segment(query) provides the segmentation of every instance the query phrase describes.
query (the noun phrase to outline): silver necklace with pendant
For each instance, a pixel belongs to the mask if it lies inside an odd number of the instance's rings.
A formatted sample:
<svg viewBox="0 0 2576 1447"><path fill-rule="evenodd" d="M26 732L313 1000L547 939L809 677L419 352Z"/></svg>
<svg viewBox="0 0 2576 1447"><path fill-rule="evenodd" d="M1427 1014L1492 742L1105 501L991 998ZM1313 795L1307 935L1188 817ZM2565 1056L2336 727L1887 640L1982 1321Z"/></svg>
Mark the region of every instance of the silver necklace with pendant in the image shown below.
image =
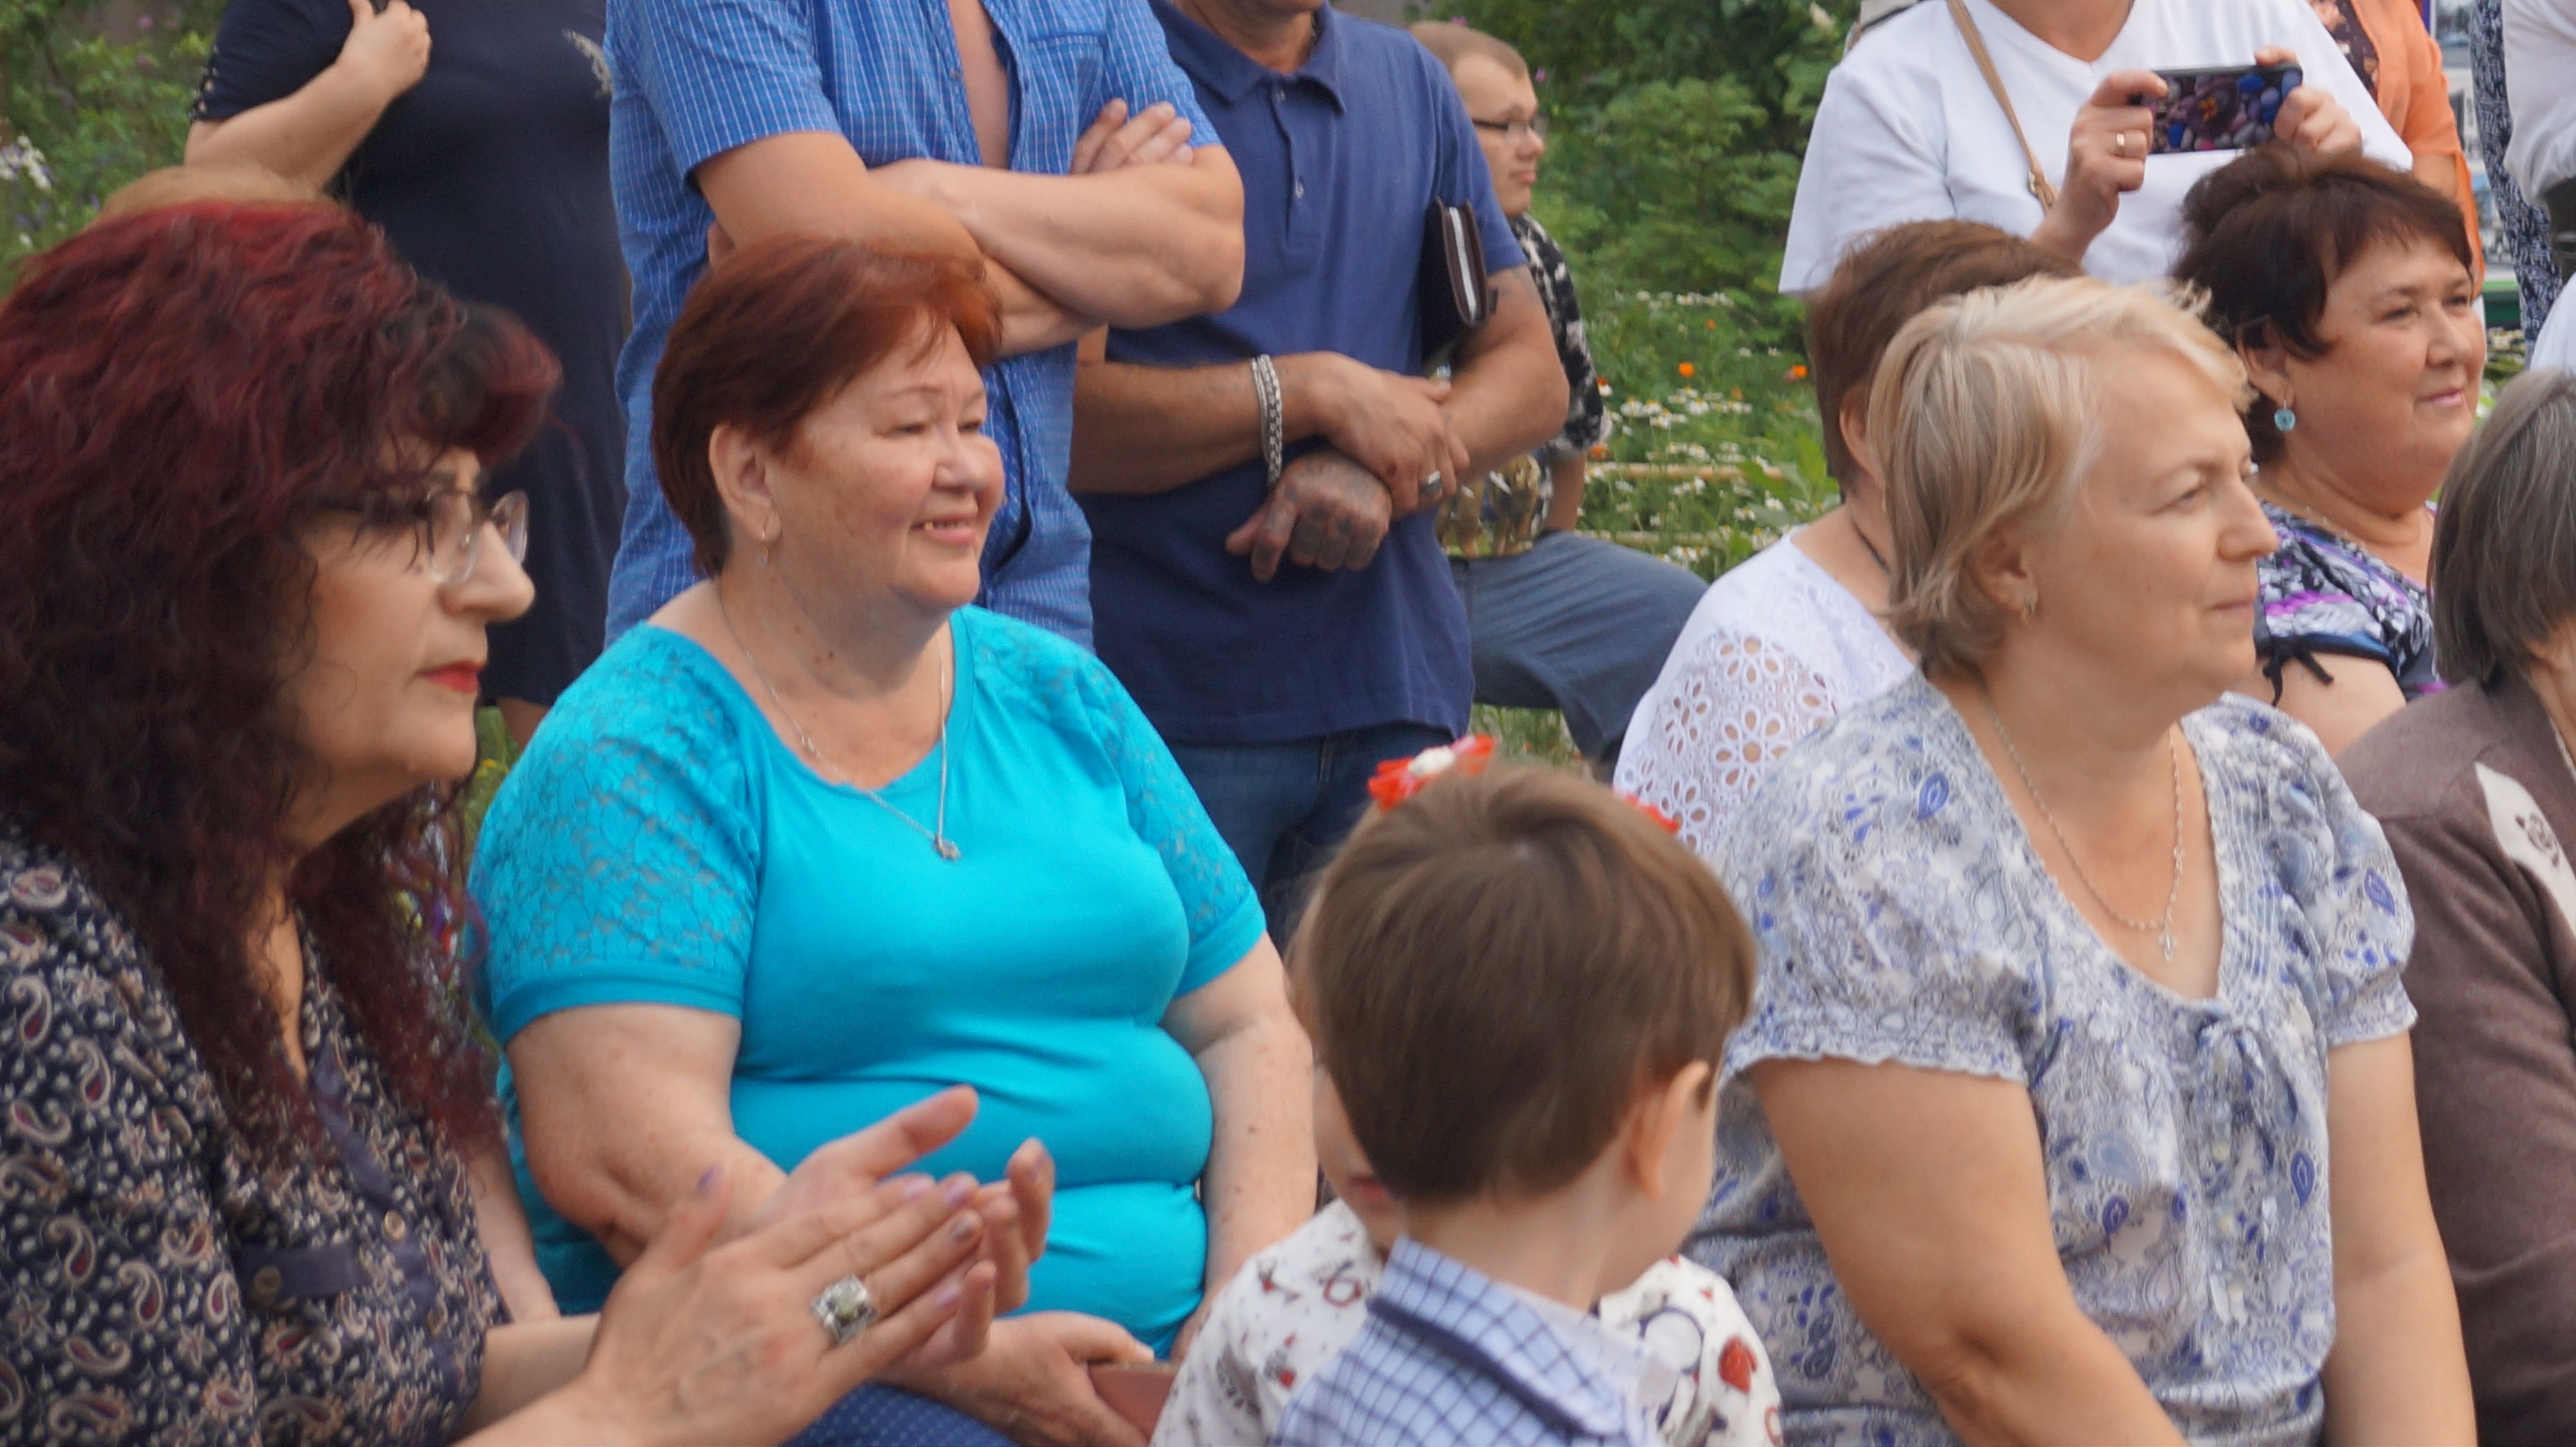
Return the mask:
<svg viewBox="0 0 2576 1447"><path fill-rule="evenodd" d="M2166 737L2172 780L2174 827L2172 857L2172 879L2162 913L2152 921L2134 920L2114 908L2091 878L2035 784L2003 724L1989 693L1985 698L1986 708L2008 757L2086 890L2112 919L2131 932L2153 935L2164 960L2171 963L2178 946L2172 928L2184 866L2183 811L2178 748L2170 730Z"/></svg>
<svg viewBox="0 0 2576 1447"><path fill-rule="evenodd" d="M829 759L787 706L757 659L745 645L720 594L717 599L719 613L736 648L741 653L781 717L787 721L807 756L828 774L839 775L841 781L924 837L943 860L954 862L962 857L959 847L944 834L949 781L948 725L954 678L953 639L947 671L943 674L938 732L939 774L935 824L929 828L884 798L878 791L857 783L852 775Z"/></svg>

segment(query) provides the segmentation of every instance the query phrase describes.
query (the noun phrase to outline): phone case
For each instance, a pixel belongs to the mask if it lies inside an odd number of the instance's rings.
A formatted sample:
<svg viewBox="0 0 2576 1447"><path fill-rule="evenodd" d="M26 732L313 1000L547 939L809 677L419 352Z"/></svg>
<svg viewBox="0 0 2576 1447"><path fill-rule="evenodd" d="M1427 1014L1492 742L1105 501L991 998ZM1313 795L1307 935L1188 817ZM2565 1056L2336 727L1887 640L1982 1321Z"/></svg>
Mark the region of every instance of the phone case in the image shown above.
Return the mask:
<svg viewBox="0 0 2576 1447"><path fill-rule="evenodd" d="M2150 154L2163 154L2245 149L2272 141L2278 112L2288 93L2301 83L2302 71L2296 64L2157 71L2169 88L2165 99L2150 103L2156 114Z"/></svg>

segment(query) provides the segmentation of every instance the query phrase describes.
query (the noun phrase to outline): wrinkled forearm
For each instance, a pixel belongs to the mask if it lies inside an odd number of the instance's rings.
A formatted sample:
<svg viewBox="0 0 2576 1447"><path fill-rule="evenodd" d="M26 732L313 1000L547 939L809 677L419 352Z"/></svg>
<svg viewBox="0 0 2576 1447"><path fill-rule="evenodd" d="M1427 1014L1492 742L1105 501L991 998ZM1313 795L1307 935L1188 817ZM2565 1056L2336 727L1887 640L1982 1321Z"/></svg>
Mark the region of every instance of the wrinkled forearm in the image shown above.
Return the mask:
<svg viewBox="0 0 2576 1447"><path fill-rule="evenodd" d="M1082 176L1049 176L935 162L905 162L918 173L903 182L943 206L964 225L984 252L1071 313L1121 327L1149 327L1230 307L1240 289L1243 263L1242 194L1239 180L1221 148L1202 148L1188 165L1164 161Z"/></svg>
<svg viewBox="0 0 2576 1447"><path fill-rule="evenodd" d="M1208 1217L1207 1292L1219 1291L1249 1256L1288 1235L1314 1213L1317 1168L1312 1125L1311 1046L1293 1019L1283 1010L1274 1018L1268 1014L1207 1045L1195 1056L1214 1104L1215 1126L1202 1190Z"/></svg>

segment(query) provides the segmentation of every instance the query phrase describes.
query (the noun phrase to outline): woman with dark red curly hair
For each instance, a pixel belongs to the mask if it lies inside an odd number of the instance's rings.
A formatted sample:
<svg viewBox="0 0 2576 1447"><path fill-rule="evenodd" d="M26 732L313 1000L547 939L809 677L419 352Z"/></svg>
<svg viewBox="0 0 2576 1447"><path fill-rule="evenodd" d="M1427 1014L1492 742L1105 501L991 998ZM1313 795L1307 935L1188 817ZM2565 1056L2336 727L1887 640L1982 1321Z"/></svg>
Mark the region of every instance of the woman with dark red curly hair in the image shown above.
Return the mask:
<svg viewBox="0 0 2576 1447"><path fill-rule="evenodd" d="M488 1441L775 1441L882 1367L977 1349L997 1295L1016 1296L1026 1266L1011 1201L961 1211L972 1183L883 1178L963 1129L975 1105L959 1090L836 1145L732 1243L709 1250L731 1196L719 1168L675 1211L603 1317L503 1325L460 1161L497 1137L487 1061L438 999L429 919L462 904L445 836L452 784L474 761L472 714L489 626L528 607L522 498L484 499L477 481L541 425L556 364L514 320L461 306L402 267L372 227L316 208L196 204L109 221L34 262L0 309L0 1080L0 1300L0 1441L442 1443L490 1423Z"/></svg>

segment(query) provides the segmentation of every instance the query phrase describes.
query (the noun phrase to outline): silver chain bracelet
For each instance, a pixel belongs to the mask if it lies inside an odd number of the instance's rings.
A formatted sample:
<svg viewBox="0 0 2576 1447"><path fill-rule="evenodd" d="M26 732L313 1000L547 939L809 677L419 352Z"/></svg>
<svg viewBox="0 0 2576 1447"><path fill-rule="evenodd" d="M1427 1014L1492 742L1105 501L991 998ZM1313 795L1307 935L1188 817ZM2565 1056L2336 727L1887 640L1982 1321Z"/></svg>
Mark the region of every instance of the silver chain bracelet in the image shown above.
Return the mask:
<svg viewBox="0 0 2576 1447"><path fill-rule="evenodd" d="M1282 389L1272 358L1265 353L1250 359L1251 374L1261 414L1261 441L1268 486L1276 488L1284 469L1284 406Z"/></svg>

